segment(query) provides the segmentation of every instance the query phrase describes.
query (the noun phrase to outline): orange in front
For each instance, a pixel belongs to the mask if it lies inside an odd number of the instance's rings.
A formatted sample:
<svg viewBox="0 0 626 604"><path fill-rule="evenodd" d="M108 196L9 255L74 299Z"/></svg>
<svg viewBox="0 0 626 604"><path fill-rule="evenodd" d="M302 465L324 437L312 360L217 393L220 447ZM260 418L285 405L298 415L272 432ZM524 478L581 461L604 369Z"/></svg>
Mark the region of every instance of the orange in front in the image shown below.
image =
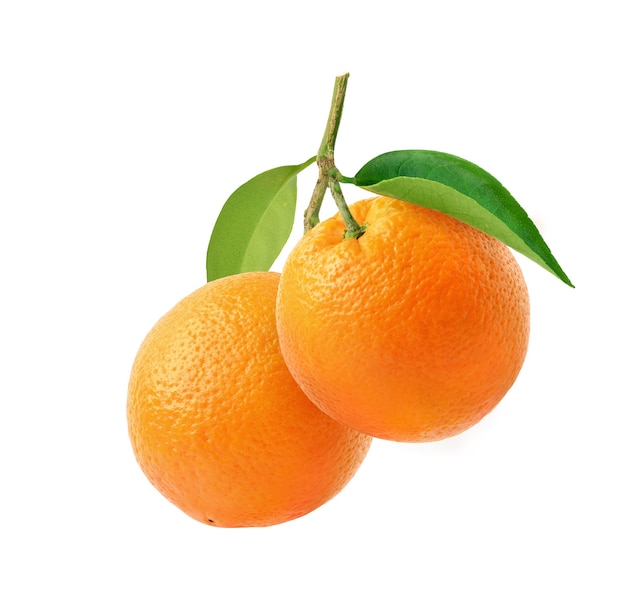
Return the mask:
<svg viewBox="0 0 626 604"><path fill-rule="evenodd" d="M368 227L359 239L344 239L345 224L338 215L317 225L302 238L289 255L282 273L277 302L277 326L282 353L294 378L314 403L335 419L359 431L385 439L414 442L444 439L466 430L492 410L514 383L526 355L529 335L529 298L519 265L505 244L455 219L435 211L389 198L378 197L352 204L351 211L358 222Z"/></svg>

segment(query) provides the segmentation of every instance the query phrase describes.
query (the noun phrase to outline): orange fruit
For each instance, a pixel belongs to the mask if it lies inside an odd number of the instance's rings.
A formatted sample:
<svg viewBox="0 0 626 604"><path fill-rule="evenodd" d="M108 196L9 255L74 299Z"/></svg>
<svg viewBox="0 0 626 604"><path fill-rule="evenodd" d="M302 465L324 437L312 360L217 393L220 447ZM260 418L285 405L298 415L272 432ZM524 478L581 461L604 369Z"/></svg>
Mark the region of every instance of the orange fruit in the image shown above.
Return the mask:
<svg viewBox="0 0 626 604"><path fill-rule="evenodd" d="M348 483L367 454L371 439L331 419L308 400L292 378L280 354L275 323L275 305L279 274L262 272L227 277L208 283L181 301L157 322L141 345L132 368L128 392L127 415L130 438L137 461L149 480L164 496L190 516L203 523L225 527L273 525L302 516L328 501Z"/></svg>
<svg viewBox="0 0 626 604"><path fill-rule="evenodd" d="M350 207L354 218L367 229L358 239L344 239L345 226L339 215L317 224L296 245L285 261L277 301L277 327L281 349L289 370L310 399L333 418L364 433L384 439L412 442L438 440L463 432L491 411L513 384L525 358L529 335L529 298L521 269L507 246L472 227L439 212L389 198L379 197L358 202Z"/></svg>

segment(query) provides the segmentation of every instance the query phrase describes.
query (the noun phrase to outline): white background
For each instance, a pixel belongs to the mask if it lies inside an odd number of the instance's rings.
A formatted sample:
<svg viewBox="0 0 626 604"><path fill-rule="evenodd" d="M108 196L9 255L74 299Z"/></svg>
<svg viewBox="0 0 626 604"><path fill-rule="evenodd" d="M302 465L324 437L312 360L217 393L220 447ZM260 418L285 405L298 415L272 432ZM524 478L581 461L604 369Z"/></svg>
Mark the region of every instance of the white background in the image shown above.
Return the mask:
<svg viewBox="0 0 626 604"><path fill-rule="evenodd" d="M625 602L624 347L622 212L624 205L624 36L618 2L399 2L210 2L174 1L41 2L8 0L0 7L0 356L1 601L6 602L353 602L361 600L398 603ZM577 289L571 289L526 258L519 259L531 290L532 342L519 380L498 408L475 428L449 441L418 446L377 441L357 476L334 500L302 519L267 529L212 529L188 518L154 491L135 463L126 434L125 399L130 366L140 342L153 323L177 301L204 283L204 254L214 219L229 193L253 175L276 166L302 162L316 152L324 129L335 75L351 72L336 156L340 171L351 176L368 158L393 149L422 148L451 152L476 162L501 180L530 214ZM303 174L295 236L315 178L314 167ZM347 187L349 201L365 195Z"/></svg>

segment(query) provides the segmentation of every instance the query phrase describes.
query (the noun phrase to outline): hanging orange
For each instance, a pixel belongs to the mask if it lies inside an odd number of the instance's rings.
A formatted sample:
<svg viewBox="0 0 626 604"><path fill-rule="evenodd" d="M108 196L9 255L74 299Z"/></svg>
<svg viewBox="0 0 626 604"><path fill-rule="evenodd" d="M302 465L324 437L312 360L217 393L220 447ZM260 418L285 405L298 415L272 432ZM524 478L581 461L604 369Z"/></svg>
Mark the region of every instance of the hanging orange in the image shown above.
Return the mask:
<svg viewBox="0 0 626 604"><path fill-rule="evenodd" d="M390 198L379 197L355 203L350 209L356 220L367 227L358 239L344 239L345 226L339 215L318 224L298 242L286 260L280 283L277 304L277 326L282 354L296 381L314 403L333 418L363 433L386 439L413 442L443 439L464 431L489 413L516 381L528 347L530 317L528 291L520 268L507 245L445 214Z"/></svg>

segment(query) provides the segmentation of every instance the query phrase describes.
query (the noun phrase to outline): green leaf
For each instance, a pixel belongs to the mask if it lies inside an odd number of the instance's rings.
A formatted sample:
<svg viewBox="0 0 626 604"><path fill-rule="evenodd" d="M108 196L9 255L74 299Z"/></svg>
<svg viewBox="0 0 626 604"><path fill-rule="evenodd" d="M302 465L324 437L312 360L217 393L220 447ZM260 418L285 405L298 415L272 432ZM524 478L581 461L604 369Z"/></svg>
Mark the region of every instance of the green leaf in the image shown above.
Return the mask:
<svg viewBox="0 0 626 604"><path fill-rule="evenodd" d="M280 253L291 233L294 221L297 193L297 174L316 161L314 157L299 165L277 167L259 174L239 187L226 201L217 219L210 238L206 259L207 281L211 281L221 277L252 271L265 271L269 269Z"/></svg>
<svg viewBox="0 0 626 604"><path fill-rule="evenodd" d="M405 150L385 153L368 162L359 170L354 178L345 180L374 193L391 197L440 211L456 218L492 236L541 265L568 285L573 285L556 260L536 227L525 211L500 182L480 167L464 159L441 152L422 150Z"/></svg>

